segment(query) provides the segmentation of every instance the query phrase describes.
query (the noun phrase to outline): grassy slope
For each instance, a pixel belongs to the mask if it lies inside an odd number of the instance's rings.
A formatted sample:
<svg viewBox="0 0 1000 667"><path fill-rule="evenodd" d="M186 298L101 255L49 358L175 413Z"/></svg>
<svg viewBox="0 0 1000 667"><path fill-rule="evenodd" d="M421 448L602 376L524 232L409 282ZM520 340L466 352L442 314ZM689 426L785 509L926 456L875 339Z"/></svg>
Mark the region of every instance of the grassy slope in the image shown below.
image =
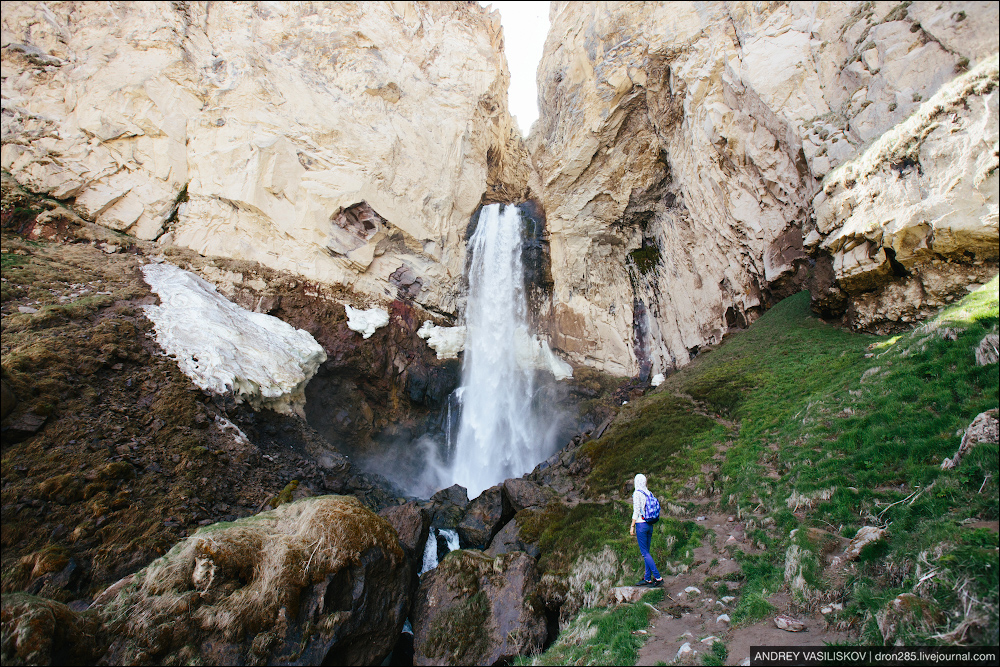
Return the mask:
<svg viewBox="0 0 1000 667"><path fill-rule="evenodd" d="M663 502L694 511L707 506L751 518L748 534L764 552L740 557L742 587L733 622L759 620L771 610L765 596L782 587L785 551L793 539L816 554L824 545L809 543L806 530L790 538L792 529L812 527L850 539L863 524L887 527L887 539L866 551L845 579L835 581L815 562L806 562L805 575L810 586L846 603L838 623L858 630L862 643L882 643L874 615L900 592L915 592L930 603L932 621L904 629L900 636L926 643L953 641L997 643L997 532L967 525L975 521L995 521L998 515L997 446L980 443L956 470L942 471L939 463L957 450L963 431L978 413L998 406L998 366L976 366L974 350L986 333L998 329L998 279L909 333L887 338L854 334L826 324L811 314L807 292L781 302L747 330L668 379L659 389L627 406L602 440L583 445L593 464L586 483L595 501L568 510L550 509L549 523L541 535L543 570L565 573L577 556L610 546L623 557L635 546L621 528L629 516L627 481L636 470L644 471ZM670 517L659 524L653 556L682 567L700 528L692 522ZM920 584L918 579L934 569L937 574Z"/></svg>

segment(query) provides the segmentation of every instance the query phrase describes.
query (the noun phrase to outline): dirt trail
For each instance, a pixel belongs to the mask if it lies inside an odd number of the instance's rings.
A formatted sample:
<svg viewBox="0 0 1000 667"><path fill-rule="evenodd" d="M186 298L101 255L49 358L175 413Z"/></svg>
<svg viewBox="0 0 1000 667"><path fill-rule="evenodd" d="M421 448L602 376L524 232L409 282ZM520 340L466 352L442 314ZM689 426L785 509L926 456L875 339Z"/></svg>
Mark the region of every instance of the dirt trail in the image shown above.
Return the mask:
<svg viewBox="0 0 1000 667"><path fill-rule="evenodd" d="M787 593L779 592L767 598L776 610L763 621L734 628L720 616L731 615L739 595L739 582L725 581L726 575L739 571L740 567L730 554L734 549L753 554L755 550L746 537L746 523L728 515L707 512L696 517L697 523L709 531L694 552L694 567L687 572L673 576L664 576L665 599L656 606L660 614L650 623L648 640L640 651L637 665L654 665L659 663L700 664L703 655L711 653L714 640L722 641L729 653L725 664L738 665L748 659L752 646L780 645L785 646L821 646L828 642L842 642L850 639L846 634L827 629L825 619L819 613L808 613L793 603ZM802 632L790 632L776 628L772 618L779 614L787 614L804 623L806 627ZM696 652L679 658L678 652L686 643Z"/></svg>

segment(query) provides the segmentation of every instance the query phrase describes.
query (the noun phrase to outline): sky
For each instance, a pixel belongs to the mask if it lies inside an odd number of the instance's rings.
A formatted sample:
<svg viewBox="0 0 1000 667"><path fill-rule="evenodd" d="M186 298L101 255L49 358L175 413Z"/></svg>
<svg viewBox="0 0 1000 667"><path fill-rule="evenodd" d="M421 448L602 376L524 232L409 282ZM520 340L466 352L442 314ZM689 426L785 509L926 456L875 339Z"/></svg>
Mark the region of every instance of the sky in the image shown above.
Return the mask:
<svg viewBox="0 0 1000 667"><path fill-rule="evenodd" d="M536 70L542 55L544 41L549 27L548 13L549 1L515 1L481 1L482 6L500 11L505 41L505 51L511 78L509 93L509 106L522 134L526 136L538 115L536 80Z"/></svg>

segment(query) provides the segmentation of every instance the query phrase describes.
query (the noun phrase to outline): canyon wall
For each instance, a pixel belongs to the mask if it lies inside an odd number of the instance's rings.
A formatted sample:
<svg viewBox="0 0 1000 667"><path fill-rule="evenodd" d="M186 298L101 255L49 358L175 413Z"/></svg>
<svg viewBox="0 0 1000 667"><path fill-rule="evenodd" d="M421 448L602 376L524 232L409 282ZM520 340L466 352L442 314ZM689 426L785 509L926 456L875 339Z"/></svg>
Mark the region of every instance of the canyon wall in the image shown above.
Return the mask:
<svg viewBox="0 0 1000 667"><path fill-rule="evenodd" d="M231 3L190 2L158 3L5 2L2 27L3 71L3 165L27 189L69 202L84 218L137 237L192 249L202 254L249 260L321 283L347 286L366 300L388 302L400 294L435 312L458 314L465 252L464 234L471 214L481 202L524 199L528 177L527 155L507 109L508 75L499 18L473 2Z"/></svg>
<svg viewBox="0 0 1000 667"><path fill-rule="evenodd" d="M989 3L728 3L554 2L549 13L552 23L538 77L541 116L528 139L550 232L554 294L551 327L554 345L575 361L622 374L669 372L733 329L744 327L775 301L819 279L817 310L872 328L910 318L965 292L968 285L997 272L996 73L978 70L978 85L957 86L946 111L923 108L946 83L988 61L997 52L998 11ZM886 154L879 174L896 174L904 155L913 174L892 192L869 178L866 185L830 173L860 155L884 135L913 137L937 129L930 141ZM893 238L909 237L913 248L938 227L939 244L929 243L894 271L881 243L886 226L924 232L884 234L890 252ZM859 232L841 193L846 189L854 199L879 195L882 215ZM844 264L866 264L868 281L841 285ZM932 189L941 211L973 197L953 216L915 205ZM931 118L919 128L899 129L914 112ZM964 133L960 138L939 122L951 112ZM903 191L910 200L906 221L894 217ZM920 301L914 308L897 307L907 297ZM917 175L923 159L936 165ZM927 266L923 279L911 274Z"/></svg>
<svg viewBox="0 0 1000 667"><path fill-rule="evenodd" d="M263 265L308 282L310 293L335 293L357 306L403 300L450 321L462 313L467 230L474 210L485 202L531 200L539 261L531 264L542 293L531 295L553 347L573 362L625 375L668 373L732 330L745 327L777 300L809 285L817 313L881 332L920 318L995 273L997 264L997 88L998 11L991 3L552 3L552 25L538 74L541 115L525 145L506 110L508 81L499 16L473 3L7 3L3 17L3 168L29 189L64 201L85 219L169 247Z"/></svg>

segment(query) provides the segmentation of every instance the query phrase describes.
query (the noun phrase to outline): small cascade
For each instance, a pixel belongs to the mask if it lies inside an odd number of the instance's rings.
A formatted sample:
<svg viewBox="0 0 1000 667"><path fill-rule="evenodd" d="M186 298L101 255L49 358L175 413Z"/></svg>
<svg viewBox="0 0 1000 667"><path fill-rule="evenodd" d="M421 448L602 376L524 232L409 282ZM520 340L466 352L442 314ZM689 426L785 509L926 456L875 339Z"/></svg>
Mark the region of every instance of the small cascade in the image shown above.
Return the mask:
<svg viewBox="0 0 1000 667"><path fill-rule="evenodd" d="M437 529L432 527L429 532L423 556L422 566L419 574L422 574L437 567L440 559L444 555L459 548L459 537L456 531L451 529ZM442 542L445 546L442 550Z"/></svg>

